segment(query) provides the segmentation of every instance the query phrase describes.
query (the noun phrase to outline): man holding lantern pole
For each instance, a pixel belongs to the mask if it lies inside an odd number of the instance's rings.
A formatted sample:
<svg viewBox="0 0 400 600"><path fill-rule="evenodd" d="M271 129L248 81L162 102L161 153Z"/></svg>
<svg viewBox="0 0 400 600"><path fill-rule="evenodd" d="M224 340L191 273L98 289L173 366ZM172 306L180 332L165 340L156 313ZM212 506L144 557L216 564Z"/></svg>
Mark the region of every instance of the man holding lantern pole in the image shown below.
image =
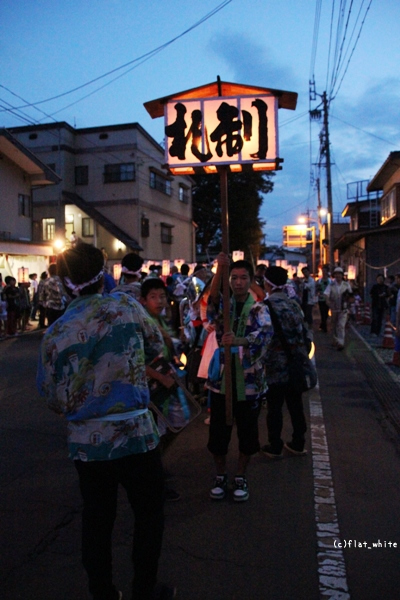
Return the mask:
<svg viewBox="0 0 400 600"><path fill-rule="evenodd" d="M226 461L232 430L232 424L226 416L230 414L236 423L239 442L239 453L235 478L233 496L234 501L246 501L249 497L246 469L252 455L259 451L258 420L260 409L260 400L267 388L262 360L273 332L269 311L266 305L257 303L249 292L254 276L253 266L247 260L240 260L231 264L227 254L221 252L217 258L217 271L212 281L209 299L208 320L215 323L219 347L215 352L209 368L209 376L207 385L210 391L210 421L208 449L213 455L216 471L216 479L209 496L214 500L221 500L226 497L228 485ZM224 269L229 269L229 284L232 292L228 309L230 327L229 331L224 330L223 325L224 308L221 296L221 290ZM230 372L232 392L231 397L224 392L229 388L225 381L225 354L228 350L231 355L231 367ZM227 409L227 403L231 403L231 411Z"/></svg>

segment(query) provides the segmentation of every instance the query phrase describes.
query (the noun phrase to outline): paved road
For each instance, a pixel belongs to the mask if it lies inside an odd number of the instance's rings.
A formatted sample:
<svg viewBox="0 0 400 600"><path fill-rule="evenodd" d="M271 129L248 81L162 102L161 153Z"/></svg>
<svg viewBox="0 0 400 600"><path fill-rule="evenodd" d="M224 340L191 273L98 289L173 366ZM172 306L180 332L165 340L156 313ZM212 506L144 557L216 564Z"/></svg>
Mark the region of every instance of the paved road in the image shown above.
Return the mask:
<svg viewBox="0 0 400 600"><path fill-rule="evenodd" d="M365 600L394 599L400 596L399 548L389 547L389 543L400 543L400 527L398 516L400 471L399 436L393 421L396 411L390 413L382 402L388 393L392 409L399 401L399 387L356 335L350 331L346 350L338 353L330 346L330 337L318 332L315 336L320 386L308 394L306 401L309 432L307 457L270 461L262 455L254 457L249 469L250 500L236 505L231 498L219 503L209 501L208 492L213 476L212 461L206 450L207 430L203 415L178 436L166 457L167 468L175 474L174 486L182 493L182 501L166 504L166 526L159 578L178 585L180 600L316 600L320 598ZM75 471L66 456L65 423L45 407L35 390L34 380L40 333L30 334L0 343L0 402L1 488L0 505L1 597L5 600L89 600L85 575L80 562L80 499ZM114 538L116 583L128 599L131 574L129 556L133 523L125 497L121 494ZM230 475L234 475L236 442L233 442L229 465ZM264 409L260 417L261 441L266 443ZM286 418L285 433L289 440L290 428ZM351 548L338 547L351 540Z"/></svg>

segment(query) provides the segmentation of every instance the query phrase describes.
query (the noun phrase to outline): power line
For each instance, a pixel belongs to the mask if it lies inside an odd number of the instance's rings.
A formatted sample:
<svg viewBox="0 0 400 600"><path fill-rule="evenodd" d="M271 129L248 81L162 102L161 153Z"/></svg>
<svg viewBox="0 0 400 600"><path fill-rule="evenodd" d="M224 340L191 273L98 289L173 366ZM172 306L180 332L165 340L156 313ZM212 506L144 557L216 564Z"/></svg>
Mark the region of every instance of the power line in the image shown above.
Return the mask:
<svg viewBox="0 0 400 600"><path fill-rule="evenodd" d="M343 11L339 10L339 17L337 31L336 41L335 62L336 67L332 69L331 86L329 96L330 96L335 84L337 76L341 63L341 59L345 42L352 9L353 4L353 0L351 0L350 6L347 17L343 35L343 37L341 33L341 29L343 25L344 13L345 7L343 4ZM339 45L339 37L342 37L341 43Z"/></svg>
<svg viewBox="0 0 400 600"><path fill-rule="evenodd" d="M330 22L330 31L329 40L328 55L328 59L326 76L326 80L325 89L327 89L328 85L328 80L330 67L331 53L332 44L333 28L334 16L335 4L335 0L333 0L332 4L332 8Z"/></svg>
<svg viewBox="0 0 400 600"><path fill-rule="evenodd" d="M14 109L18 109L37 106L60 98L80 90L94 83L119 71L126 68L135 63L141 64L166 48L195 29L215 15L234 0L224 0L224 1L204 16L197 22L175 37L167 42L148 52L91 80L70 90L56 95L49 98L32 103L27 103ZM113 82L115 79L97 89L80 100L85 98ZM129 69L119 76L120 78L130 72L136 66ZM0 84L0 87L9 91L5 86Z"/></svg>
<svg viewBox="0 0 400 600"><path fill-rule="evenodd" d="M319 33L320 22L321 10L321 4L322 0L316 0L316 7L314 21L314 26L312 47L310 67L310 77L309 75L310 81L314 79L315 66L317 50Z"/></svg>
<svg viewBox="0 0 400 600"><path fill-rule="evenodd" d="M331 113L331 117L351 127L379 140L387 143L392 146L398 146L398 144L385 139L370 132L354 125L332 114Z"/></svg>
<svg viewBox="0 0 400 600"><path fill-rule="evenodd" d="M344 72L340 81L337 89L335 95L333 95L333 87L331 91L332 99L336 97L339 91L342 84L344 78L346 74L352 58L356 47L360 37L365 21L371 5L372 4L372 0L370 0L370 1L367 8L362 22L355 42L346 66Z"/></svg>

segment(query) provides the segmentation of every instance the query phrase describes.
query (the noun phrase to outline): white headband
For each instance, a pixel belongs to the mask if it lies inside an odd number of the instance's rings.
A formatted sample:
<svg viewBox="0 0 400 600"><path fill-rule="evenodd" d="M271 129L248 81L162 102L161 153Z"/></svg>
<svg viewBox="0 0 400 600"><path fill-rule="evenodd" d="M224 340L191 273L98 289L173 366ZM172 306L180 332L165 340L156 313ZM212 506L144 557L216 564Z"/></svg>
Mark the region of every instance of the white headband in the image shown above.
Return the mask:
<svg viewBox="0 0 400 600"><path fill-rule="evenodd" d="M265 281L273 288L271 289L283 289L285 287L286 283L282 285L277 285L273 283L264 276Z"/></svg>
<svg viewBox="0 0 400 600"><path fill-rule="evenodd" d="M89 281L81 284L76 284L76 285L67 277L64 278L64 281L69 289L70 289L75 296L79 296L82 289L99 281L102 277L104 273L104 268L102 268L100 272L94 277Z"/></svg>
<svg viewBox="0 0 400 600"><path fill-rule="evenodd" d="M264 276L265 281L272 287L272 291L276 289L284 291L290 299L296 297L296 292L294 288L290 283L286 283L283 285L278 286L274 284L269 280L265 277Z"/></svg>
<svg viewBox="0 0 400 600"><path fill-rule="evenodd" d="M131 275L140 276L141 272L141 269L140 269L137 271L132 271L127 268L128 267L123 266L121 270L121 272L127 274Z"/></svg>

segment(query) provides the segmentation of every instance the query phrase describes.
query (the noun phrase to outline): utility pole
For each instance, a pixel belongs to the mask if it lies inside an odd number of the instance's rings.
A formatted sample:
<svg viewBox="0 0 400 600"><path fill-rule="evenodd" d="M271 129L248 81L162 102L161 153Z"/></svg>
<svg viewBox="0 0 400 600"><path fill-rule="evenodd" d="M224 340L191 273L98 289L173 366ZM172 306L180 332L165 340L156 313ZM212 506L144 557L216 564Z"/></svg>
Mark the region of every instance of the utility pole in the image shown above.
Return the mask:
<svg viewBox="0 0 400 600"><path fill-rule="evenodd" d="M322 206L321 205L320 182L319 176L316 180L317 194L317 209L318 229L319 251L319 265L322 269L324 262L323 250L322 233L322 221L321 210Z"/></svg>
<svg viewBox="0 0 400 600"><path fill-rule="evenodd" d="M326 92L325 91L322 95L324 118L324 147L326 159L326 175L327 183L326 181L327 193L327 212L328 210L327 219L328 238L329 250L329 260L330 268L334 269L334 262L333 245L334 241L333 236L333 212L332 193L331 170L330 149L328 115L329 105Z"/></svg>

